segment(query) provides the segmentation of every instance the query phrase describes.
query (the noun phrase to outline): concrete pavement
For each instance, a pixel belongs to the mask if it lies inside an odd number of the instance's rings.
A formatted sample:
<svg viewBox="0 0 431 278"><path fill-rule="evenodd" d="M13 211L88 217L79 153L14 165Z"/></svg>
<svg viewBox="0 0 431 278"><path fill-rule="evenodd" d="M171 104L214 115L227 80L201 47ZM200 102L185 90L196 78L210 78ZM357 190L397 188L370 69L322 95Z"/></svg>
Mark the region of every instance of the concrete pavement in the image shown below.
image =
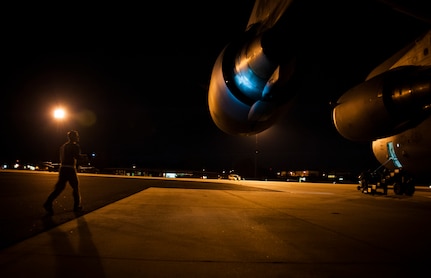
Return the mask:
<svg viewBox="0 0 431 278"><path fill-rule="evenodd" d="M385 242L373 235L381 233L391 225L396 227L397 220L384 221L390 212L380 208L380 216L360 215L360 206L365 204L372 207L374 203L387 202L386 206L392 206L390 198L369 202L369 197L354 191L354 186L342 185L335 187L330 185L294 186L287 183L258 185L249 183L250 190L185 189L179 188L150 188L87 214L0 251L0 277L7 277L245 277L406 277L424 277L421 261L415 256L406 261L402 258L406 248L415 248L415 252L420 252L420 243L412 242L411 247ZM364 229L364 225L374 226L374 230ZM49 225L50 217L44 217Z"/></svg>

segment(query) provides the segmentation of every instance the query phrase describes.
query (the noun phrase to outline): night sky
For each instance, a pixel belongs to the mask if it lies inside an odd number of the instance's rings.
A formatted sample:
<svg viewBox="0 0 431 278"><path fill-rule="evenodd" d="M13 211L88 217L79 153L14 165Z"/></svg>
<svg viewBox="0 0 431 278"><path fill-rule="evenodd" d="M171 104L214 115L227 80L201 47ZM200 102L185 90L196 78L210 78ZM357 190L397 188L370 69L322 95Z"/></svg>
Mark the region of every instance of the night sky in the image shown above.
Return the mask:
<svg viewBox="0 0 431 278"><path fill-rule="evenodd" d="M207 92L213 64L224 46L245 30L254 1L219 1L185 4L181 1L143 6L137 2L96 5L69 3L56 6L11 6L4 10L2 21L1 84L1 143L0 162L10 162L17 159L30 162L57 160L59 147L66 139L67 130L76 129L80 132L82 152L97 154L95 162L99 168L136 166L146 168L205 169L212 171L235 168L252 169L257 157L258 168L284 170L318 169L347 171L368 168L376 163L369 144L349 142L338 134L332 124L330 101L334 101L350 87L364 80L368 72L395 52L429 28L424 22L393 11L374 1L348 1L349 5L323 5L298 15L298 25L291 28L302 28L308 56L303 85L291 104L287 105L277 124L257 137L238 137L225 134L217 128L210 118L207 103ZM68 112L69 117L62 122L55 121L52 116L53 108L62 105Z"/></svg>

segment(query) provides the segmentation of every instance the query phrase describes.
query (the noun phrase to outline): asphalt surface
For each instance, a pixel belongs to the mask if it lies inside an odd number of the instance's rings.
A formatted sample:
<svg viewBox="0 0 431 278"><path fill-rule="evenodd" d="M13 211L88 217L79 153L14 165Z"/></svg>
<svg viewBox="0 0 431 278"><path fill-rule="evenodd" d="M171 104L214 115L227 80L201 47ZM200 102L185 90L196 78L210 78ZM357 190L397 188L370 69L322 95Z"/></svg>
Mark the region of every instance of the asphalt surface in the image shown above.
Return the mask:
<svg viewBox="0 0 431 278"><path fill-rule="evenodd" d="M157 179L103 177L92 177L86 180L83 175L82 184L111 180L116 184L137 183L136 192L119 198L115 201L89 210L62 223L54 223L64 212L55 207L60 213L47 218L40 209L37 214L46 229L0 250L0 277L26 277L30 276L57 277L74 277L78 276L99 277L377 277L430 277L431 271L428 265L431 258L431 226L428 221L431 215L431 191L423 187L411 197L394 195L391 191L388 196L361 194L353 184L322 184L277 182ZM43 200L50 187L36 190L39 201ZM41 185L39 178L45 175L27 174L32 176L32 183ZM20 199L9 194L7 198ZM83 198L90 192L83 192Z"/></svg>
<svg viewBox="0 0 431 278"><path fill-rule="evenodd" d="M171 179L149 178L144 179L137 177L117 176L109 175L79 174L81 195L84 210L77 214L72 211L73 205L73 200L71 187L67 186L61 195L55 200L54 205L55 214L46 221L46 212L42 205L53 188L58 176L58 172L16 171L0 170L0 249L10 246L18 242L95 210L143 190L152 187L175 188L207 188L209 184L196 182L192 183L178 182ZM221 190L225 189L240 188L236 185L222 183L217 185L217 189ZM248 190L247 186L242 190Z"/></svg>
<svg viewBox="0 0 431 278"><path fill-rule="evenodd" d="M73 206L72 190L69 185L54 203L55 214L50 223L44 222L45 211L42 206L48 195L53 189L59 173L53 172L17 171L0 171L0 249L4 248L48 229L76 218L72 210ZM146 181L134 179L118 179L106 176L96 176L84 174L79 174L82 199L84 209L83 214L87 213L140 191L150 186Z"/></svg>

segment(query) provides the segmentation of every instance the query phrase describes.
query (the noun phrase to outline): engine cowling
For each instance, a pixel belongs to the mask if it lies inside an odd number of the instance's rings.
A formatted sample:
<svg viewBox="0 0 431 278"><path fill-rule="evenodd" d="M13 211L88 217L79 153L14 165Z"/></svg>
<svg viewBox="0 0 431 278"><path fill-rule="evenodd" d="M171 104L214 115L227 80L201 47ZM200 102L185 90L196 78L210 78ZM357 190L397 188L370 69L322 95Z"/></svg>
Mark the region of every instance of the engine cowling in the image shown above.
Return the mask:
<svg viewBox="0 0 431 278"><path fill-rule="evenodd" d="M364 82L351 89L339 98L333 112L333 121L338 132L347 139L354 141L371 141L380 138L386 137L406 130L418 124L431 114L431 67L404 66L388 71Z"/></svg>
<svg viewBox="0 0 431 278"><path fill-rule="evenodd" d="M269 58L262 46L262 37L253 33L253 27L243 37L225 47L218 57L213 68L208 96L209 111L214 122L222 131L234 135L252 135L260 133L273 125L279 113L280 108L287 100L285 91L281 89L281 85L289 74L281 74L281 70L286 67L281 67L279 63Z"/></svg>

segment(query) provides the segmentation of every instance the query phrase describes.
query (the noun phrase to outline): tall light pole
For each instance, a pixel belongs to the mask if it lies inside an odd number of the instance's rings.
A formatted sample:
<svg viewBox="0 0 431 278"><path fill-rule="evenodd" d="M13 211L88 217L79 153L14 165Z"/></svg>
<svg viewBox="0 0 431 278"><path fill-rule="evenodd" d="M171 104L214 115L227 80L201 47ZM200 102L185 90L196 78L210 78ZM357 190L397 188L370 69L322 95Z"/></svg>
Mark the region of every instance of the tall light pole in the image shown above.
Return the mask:
<svg viewBox="0 0 431 278"><path fill-rule="evenodd" d="M255 153L254 170L254 174L256 180L257 178L257 160L259 152L258 147L258 134L255 134Z"/></svg>

